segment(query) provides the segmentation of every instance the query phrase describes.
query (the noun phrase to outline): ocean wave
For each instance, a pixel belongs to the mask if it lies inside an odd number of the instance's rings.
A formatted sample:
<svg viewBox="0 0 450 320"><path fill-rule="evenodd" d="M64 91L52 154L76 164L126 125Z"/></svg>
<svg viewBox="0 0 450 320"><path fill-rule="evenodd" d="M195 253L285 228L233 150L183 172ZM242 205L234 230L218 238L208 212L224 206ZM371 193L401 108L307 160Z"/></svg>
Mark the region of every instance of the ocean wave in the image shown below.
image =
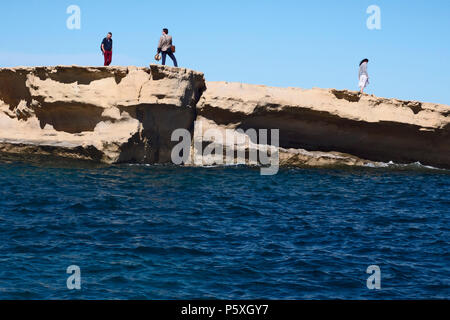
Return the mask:
<svg viewBox="0 0 450 320"><path fill-rule="evenodd" d="M411 163L407 164L403 164L395 163L392 161L388 161L390 162L370 163L366 164L365 167L372 168L381 168L402 169L406 169L415 170L419 169L426 170L446 171L450 171L449 169L439 168L427 165L423 165L422 163L418 162Z"/></svg>
<svg viewBox="0 0 450 320"><path fill-rule="evenodd" d="M410 166L385 163L387 170L356 167L321 169L290 168L269 179L262 178L256 169L211 169L170 166L132 166L122 165L95 167L44 166L17 164L0 164L0 276L1 282L0 299L184 299L195 298L240 299L424 299L447 298L445 276L448 272L448 224L450 175L418 164ZM380 266L384 279L389 279L389 286L377 293L366 289L366 268L372 264ZM75 293L66 289L66 268L71 265L79 266L82 273L82 291Z"/></svg>
<svg viewBox="0 0 450 320"><path fill-rule="evenodd" d="M387 162L369 162L363 165L362 168L385 169L417 170L429 170L446 172L450 172L450 169L441 168L425 165L420 162L416 162L404 164L400 163L396 163L392 161ZM135 167L148 167L187 168L202 168L206 169L229 168L259 168L263 167L262 165L248 164L224 164L206 165L184 166L178 166L174 164L125 164L126 166ZM312 167L305 165L307 166L296 167L298 166L281 166L280 169L284 168L293 169L298 168L305 169L303 168L332 169L336 168L357 169L362 167L360 166L353 166L333 165L322 167Z"/></svg>

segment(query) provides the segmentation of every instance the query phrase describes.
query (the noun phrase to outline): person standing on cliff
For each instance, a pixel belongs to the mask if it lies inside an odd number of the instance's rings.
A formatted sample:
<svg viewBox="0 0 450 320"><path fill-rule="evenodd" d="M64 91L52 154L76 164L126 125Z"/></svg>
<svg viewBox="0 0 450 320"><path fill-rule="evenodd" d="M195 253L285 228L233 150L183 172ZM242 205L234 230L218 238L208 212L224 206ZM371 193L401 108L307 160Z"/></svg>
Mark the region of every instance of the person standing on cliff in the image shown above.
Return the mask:
<svg viewBox="0 0 450 320"><path fill-rule="evenodd" d="M169 30L166 28L164 28L162 34L162 35L159 41L158 48L157 50L158 54L162 53L162 65L166 65L166 59L167 55L171 58L173 62L175 67L178 67L177 59L174 55L174 48L175 48L172 43L173 42L172 38L173 37L168 34Z"/></svg>
<svg viewBox="0 0 450 320"><path fill-rule="evenodd" d="M365 89L369 83L369 76L367 71L367 67L369 60L367 59L365 59L361 61L359 69L359 81L360 93L363 94Z"/></svg>
<svg viewBox="0 0 450 320"><path fill-rule="evenodd" d="M103 39L101 46L101 49L104 56L104 66L108 66L111 64L112 60L112 51L113 45L112 34L110 31L107 35L107 37Z"/></svg>

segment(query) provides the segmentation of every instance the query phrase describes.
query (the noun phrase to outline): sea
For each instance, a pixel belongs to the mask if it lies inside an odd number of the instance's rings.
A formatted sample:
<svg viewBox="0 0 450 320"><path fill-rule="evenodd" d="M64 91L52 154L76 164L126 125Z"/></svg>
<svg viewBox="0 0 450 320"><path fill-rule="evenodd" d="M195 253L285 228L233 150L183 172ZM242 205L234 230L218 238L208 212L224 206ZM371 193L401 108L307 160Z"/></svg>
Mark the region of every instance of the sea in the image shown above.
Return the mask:
<svg viewBox="0 0 450 320"><path fill-rule="evenodd" d="M72 161L19 161L3 158L0 162L0 299L116 299L120 300L237 299L282 299L286 300L349 299L380 300L450 299L450 172L417 164L403 165L388 164L375 168L330 168L324 169L284 168L275 176L261 176L259 168L245 167L188 168L171 166L123 165L102 165Z"/></svg>

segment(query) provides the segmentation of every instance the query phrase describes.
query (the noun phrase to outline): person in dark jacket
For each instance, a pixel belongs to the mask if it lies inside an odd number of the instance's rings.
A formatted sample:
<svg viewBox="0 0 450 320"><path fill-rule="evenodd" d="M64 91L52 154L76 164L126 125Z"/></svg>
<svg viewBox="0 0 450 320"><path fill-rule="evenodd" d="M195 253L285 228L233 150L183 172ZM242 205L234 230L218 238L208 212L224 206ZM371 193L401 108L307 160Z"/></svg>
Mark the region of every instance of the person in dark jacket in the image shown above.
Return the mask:
<svg viewBox="0 0 450 320"><path fill-rule="evenodd" d="M112 34L110 31L107 35L107 37L103 39L101 46L101 49L103 53L104 57L104 66L108 66L111 64L112 60L112 51L113 45Z"/></svg>

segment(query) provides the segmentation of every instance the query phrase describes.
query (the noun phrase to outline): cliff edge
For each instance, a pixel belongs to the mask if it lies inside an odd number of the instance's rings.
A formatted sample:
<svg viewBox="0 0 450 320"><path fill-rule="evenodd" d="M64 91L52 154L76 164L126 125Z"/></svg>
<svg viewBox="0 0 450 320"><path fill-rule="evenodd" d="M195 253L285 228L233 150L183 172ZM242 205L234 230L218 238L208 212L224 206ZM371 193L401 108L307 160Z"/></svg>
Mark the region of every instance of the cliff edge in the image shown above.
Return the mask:
<svg viewBox="0 0 450 320"><path fill-rule="evenodd" d="M375 162L416 163L450 169L450 106L438 104L380 98L372 95L361 95L353 91L329 89L319 89L279 88L237 83L217 82L207 82L208 89L201 98L197 108L199 118L208 123L222 128L241 129L280 129L280 146L283 151L281 161L295 162L295 153L301 154L308 150L334 155L338 152ZM351 160L356 164L367 163Z"/></svg>
<svg viewBox="0 0 450 320"><path fill-rule="evenodd" d="M176 143L171 142L171 135L174 129L183 128L192 131L196 113L196 105L205 88L204 74L190 70L169 68L153 65L149 68L125 67L86 67L68 66L0 69L0 152L11 154L39 154L112 163L170 163L172 146Z"/></svg>
<svg viewBox="0 0 450 320"><path fill-rule="evenodd" d="M442 168L450 168L450 106L422 102L380 98L370 95L359 96L357 92L343 90L280 88L224 82L206 82L202 73L190 70L153 65L148 68L126 67L87 67L67 66L0 69L0 155L18 155L24 157L31 155L45 155L110 163L171 163L171 151L177 143L170 140L174 130L183 128L193 134L199 126L202 132L209 129L232 130L238 135L249 129L279 129L279 152L281 165L314 166L337 165L367 165L382 162L411 163L416 162ZM256 145L261 142L251 141Z"/></svg>

